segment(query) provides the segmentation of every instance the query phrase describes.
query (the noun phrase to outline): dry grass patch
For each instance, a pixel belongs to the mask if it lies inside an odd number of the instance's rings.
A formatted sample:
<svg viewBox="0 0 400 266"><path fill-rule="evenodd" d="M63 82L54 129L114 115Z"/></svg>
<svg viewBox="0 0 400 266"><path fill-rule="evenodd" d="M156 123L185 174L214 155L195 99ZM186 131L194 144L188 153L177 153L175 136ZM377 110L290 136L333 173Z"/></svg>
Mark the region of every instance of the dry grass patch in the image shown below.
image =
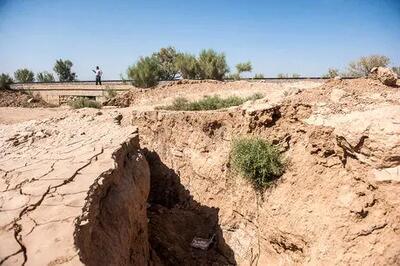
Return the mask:
<svg viewBox="0 0 400 266"><path fill-rule="evenodd" d="M96 101L88 99L84 97L80 97L76 99L69 102L68 101L68 105L72 107L73 109L88 108L94 108L99 109L102 107L100 103Z"/></svg>

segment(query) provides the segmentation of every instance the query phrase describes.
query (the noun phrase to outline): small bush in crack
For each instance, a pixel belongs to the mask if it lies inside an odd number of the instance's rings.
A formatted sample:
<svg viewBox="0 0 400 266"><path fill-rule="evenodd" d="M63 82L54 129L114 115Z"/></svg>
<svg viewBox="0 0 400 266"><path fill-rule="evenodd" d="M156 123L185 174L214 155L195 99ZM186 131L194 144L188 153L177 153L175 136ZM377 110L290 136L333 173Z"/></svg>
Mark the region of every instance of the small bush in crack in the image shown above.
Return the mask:
<svg viewBox="0 0 400 266"><path fill-rule="evenodd" d="M94 108L99 109L101 108L101 104L99 102L85 98L86 97L80 97L76 99L69 102L68 101L68 105L72 107L73 109L88 108Z"/></svg>
<svg viewBox="0 0 400 266"><path fill-rule="evenodd" d="M284 163L280 153L273 145L262 139L252 137L254 138L242 138L234 140L230 156L230 162L234 170L251 181L255 188L262 189L266 187L274 180L283 174L284 170Z"/></svg>
<svg viewBox="0 0 400 266"><path fill-rule="evenodd" d="M254 93L254 94L246 98L246 101L250 101L248 100L254 101L260 99L261 99L265 96L263 94L258 92L259 93Z"/></svg>
<svg viewBox="0 0 400 266"><path fill-rule="evenodd" d="M156 108L158 109L182 111L191 111L210 110L214 110L236 106L240 105L247 101L260 99L264 96L260 93L256 93L246 98L235 96L231 96L226 98L222 98L218 95L210 96L206 96L202 99L197 101L189 102L186 98L182 97L176 98L170 106L163 106Z"/></svg>
<svg viewBox="0 0 400 266"><path fill-rule="evenodd" d="M173 110L187 110L189 103L189 102L186 98L182 97L177 97L179 98L175 98L171 106L160 107L160 109Z"/></svg>
<svg viewBox="0 0 400 266"><path fill-rule="evenodd" d="M117 91L115 89L111 88L108 86L106 86L105 91L104 91L106 99L111 99L117 96Z"/></svg>

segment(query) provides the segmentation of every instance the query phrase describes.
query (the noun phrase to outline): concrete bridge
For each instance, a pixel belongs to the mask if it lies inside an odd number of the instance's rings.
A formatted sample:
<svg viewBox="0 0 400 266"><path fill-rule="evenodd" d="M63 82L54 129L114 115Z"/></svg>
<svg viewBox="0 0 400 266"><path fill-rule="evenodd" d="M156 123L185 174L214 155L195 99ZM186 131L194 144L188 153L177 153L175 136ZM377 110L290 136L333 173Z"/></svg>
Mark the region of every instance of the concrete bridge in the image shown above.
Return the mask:
<svg viewBox="0 0 400 266"><path fill-rule="evenodd" d="M67 102L71 99L75 97L87 97L94 100L101 102L105 100L109 90L112 90L116 92L121 92L129 90L130 88L134 88L130 83L116 82L103 82L101 86L97 86L93 83L85 82L73 82L69 83L28 83L12 84L11 89L31 91L35 95L39 94L45 101L51 104L58 105L63 104Z"/></svg>

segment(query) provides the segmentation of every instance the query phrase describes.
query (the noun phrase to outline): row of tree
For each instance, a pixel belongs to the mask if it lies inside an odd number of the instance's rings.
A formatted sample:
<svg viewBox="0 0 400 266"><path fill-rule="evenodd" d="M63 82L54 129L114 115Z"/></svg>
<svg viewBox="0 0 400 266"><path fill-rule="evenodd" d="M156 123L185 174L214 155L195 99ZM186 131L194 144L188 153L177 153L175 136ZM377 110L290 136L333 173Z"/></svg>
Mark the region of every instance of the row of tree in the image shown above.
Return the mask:
<svg viewBox="0 0 400 266"><path fill-rule="evenodd" d="M328 69L328 72L323 76L327 78L332 78L337 76L354 77L364 77L368 75L374 67L388 67L390 63L390 58L383 55L371 55L362 57L355 61L349 63L347 69L343 72L336 68L332 68ZM392 67L392 70L400 76L400 67Z"/></svg>
<svg viewBox="0 0 400 266"><path fill-rule="evenodd" d="M252 65L250 61L242 63L236 64L236 72L231 73L227 64L225 54L217 52L211 49L203 50L196 56L192 54L179 52L173 47L163 48L149 56L142 57L133 65L128 68L127 73L127 77L132 80L134 85L138 87L151 87L156 85L159 81L166 80L173 80L180 77L186 79L207 79L222 80L227 78L237 80L241 78L242 73L252 71ZM382 55L371 55L359 59L349 64L346 71L342 72L335 68L330 68L324 77L331 78L337 76L358 77L367 76L373 67L383 66L386 67L390 64L390 59ZM0 87L5 88L9 84L15 81L20 82L31 82L35 81L44 82L51 82L55 81L53 74L45 71L35 74L29 69L24 68L16 70L14 74L14 79L7 74L0 74ZM59 81L74 81L77 77L76 73L72 72L73 63L69 60L58 59L53 68L57 76ZM280 78L301 77L297 74L285 74L281 73L276 77ZM400 66L391 68L400 76ZM264 78L263 74L255 74L254 78Z"/></svg>
<svg viewBox="0 0 400 266"><path fill-rule="evenodd" d="M224 53L218 53L211 49L201 51L197 57L191 54L177 52L173 47L161 48L160 51L152 54L151 56L141 57L138 62L130 67L127 72L128 78L132 79L134 84L139 87L152 87L162 80L172 80L179 76L185 79L209 79L222 80L226 78L233 79L240 79L243 72L252 72L252 67L251 62L240 63L236 65L236 72L229 74L229 70ZM334 68L330 68L324 77L331 78L338 76L353 77L361 77L368 76L372 68L381 66L386 68L390 63L390 59L382 55L369 55L349 63L346 71L342 72ZM277 76L279 78L296 78L301 76L295 73L291 74L286 74L282 73ZM391 68L400 75L400 67ZM264 78L263 74L256 74L253 78Z"/></svg>
<svg viewBox="0 0 400 266"><path fill-rule="evenodd" d="M226 78L236 79L240 79L242 72L252 72L252 67L251 62L240 63L236 65L236 72L228 75L230 71L226 61L225 53L219 53L211 49L206 49L201 51L198 56L192 54L179 52L173 47L163 48L149 56L142 57L133 65L128 68L127 73L128 78L132 80L134 85L140 87L151 87L155 85L160 81L165 80L173 80L179 77L186 79L207 79L222 80ZM263 78L263 74L256 74L255 78Z"/></svg>
<svg viewBox="0 0 400 266"><path fill-rule="evenodd" d="M1 79L7 79L10 84L15 81L20 82L32 82L36 81L41 82L54 82L55 79L53 74L46 71L40 72L35 75L34 72L26 68L15 70L14 75L14 79L7 74L1 74ZM57 76L59 81L72 81L76 80L76 73L72 72L72 68L73 64L70 60L64 60L60 59L56 61L53 69Z"/></svg>

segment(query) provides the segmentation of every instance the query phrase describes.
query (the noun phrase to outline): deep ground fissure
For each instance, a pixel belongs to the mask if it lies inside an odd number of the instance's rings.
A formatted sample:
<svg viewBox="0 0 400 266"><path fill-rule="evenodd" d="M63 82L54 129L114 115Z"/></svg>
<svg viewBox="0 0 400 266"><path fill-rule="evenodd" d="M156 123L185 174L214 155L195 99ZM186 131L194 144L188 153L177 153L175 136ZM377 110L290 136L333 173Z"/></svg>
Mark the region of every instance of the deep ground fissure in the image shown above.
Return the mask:
<svg viewBox="0 0 400 266"><path fill-rule="evenodd" d="M195 201L189 191L181 184L179 175L174 170L167 167L160 159L157 153L145 150L145 155L150 167L151 178L150 185L150 192L148 200L148 212L149 239L152 260L155 264L172 265L236 265L233 251L224 241L221 229L218 222L218 215L219 209L203 205ZM211 239L214 235L214 239L208 249L204 250L192 247L191 244L195 237L206 239Z"/></svg>

